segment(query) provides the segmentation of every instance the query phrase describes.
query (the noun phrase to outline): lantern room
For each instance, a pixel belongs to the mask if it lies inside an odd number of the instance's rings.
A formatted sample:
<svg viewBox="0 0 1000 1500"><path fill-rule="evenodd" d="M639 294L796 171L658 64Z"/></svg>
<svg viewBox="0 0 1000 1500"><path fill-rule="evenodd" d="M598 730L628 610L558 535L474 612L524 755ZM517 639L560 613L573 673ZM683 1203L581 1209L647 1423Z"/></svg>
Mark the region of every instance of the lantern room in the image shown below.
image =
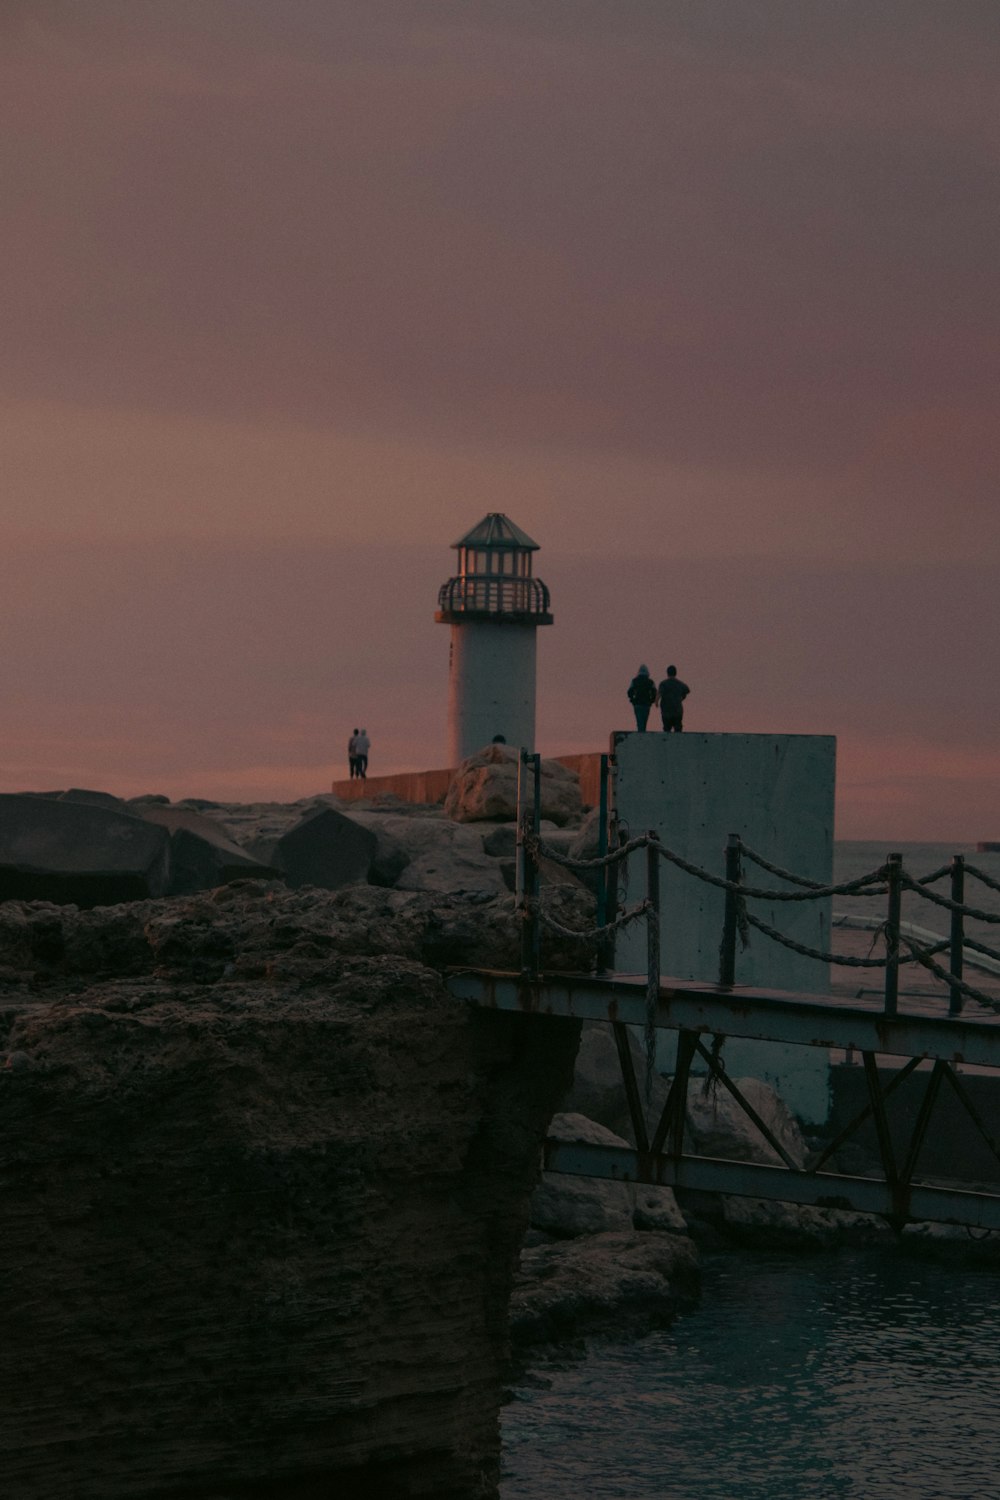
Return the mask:
<svg viewBox="0 0 1000 1500"><path fill-rule="evenodd" d="M548 588L532 575L532 553L538 550L538 544L503 513L490 513L452 546L458 552L458 573L447 581L439 591L436 621L446 623L476 618L528 623L535 626L552 623Z"/></svg>

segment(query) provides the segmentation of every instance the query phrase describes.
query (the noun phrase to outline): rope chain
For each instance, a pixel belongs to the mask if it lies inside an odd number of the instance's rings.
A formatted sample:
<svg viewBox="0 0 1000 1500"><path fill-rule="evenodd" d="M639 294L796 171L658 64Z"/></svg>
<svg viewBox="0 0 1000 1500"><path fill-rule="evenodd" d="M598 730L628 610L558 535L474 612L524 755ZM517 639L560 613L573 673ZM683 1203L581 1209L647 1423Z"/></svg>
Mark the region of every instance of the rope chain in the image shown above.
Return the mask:
<svg viewBox="0 0 1000 1500"><path fill-rule="evenodd" d="M1000 924L1000 913L990 912L961 903L956 902L924 887L905 872L901 870L901 882L904 887L913 891L937 905L951 911L993 924Z"/></svg>
<svg viewBox="0 0 1000 1500"><path fill-rule="evenodd" d="M749 923L772 940L804 956L821 961L848 967L885 968L888 962L888 955L878 958L860 958L818 950L798 942L765 923L754 915L748 914ZM944 939L928 949L915 950L920 953L934 954L947 950L950 946L949 940ZM884 925L874 933L875 940L881 935L888 942L888 935ZM904 964L921 961L915 956L900 961Z"/></svg>
<svg viewBox="0 0 1000 1500"><path fill-rule="evenodd" d="M965 866L965 873L972 876L988 887L996 891L1000 892L1000 881L974 866L967 864Z"/></svg>

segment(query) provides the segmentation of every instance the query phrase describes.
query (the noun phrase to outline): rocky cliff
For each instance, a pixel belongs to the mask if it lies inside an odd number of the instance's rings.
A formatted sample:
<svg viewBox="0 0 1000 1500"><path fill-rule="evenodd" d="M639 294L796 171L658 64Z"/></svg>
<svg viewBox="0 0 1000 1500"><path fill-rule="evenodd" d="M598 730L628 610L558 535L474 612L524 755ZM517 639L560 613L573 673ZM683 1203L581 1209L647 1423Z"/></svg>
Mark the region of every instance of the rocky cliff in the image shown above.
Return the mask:
<svg viewBox="0 0 1000 1500"><path fill-rule="evenodd" d="M498 1406L505 1363L507 1302L545 1128L571 1077L577 1029L569 1023L467 1010L446 996L438 969L445 962L516 964L516 935L508 899L479 902L372 888L291 892L245 882L199 897L88 910L10 902L0 907L0 1251L6 1307L0 1353L0 1465L11 1500L303 1500L381 1496L487 1497L495 1494ZM573 967L576 954L551 952L552 967ZM566 921L579 893L562 893Z"/></svg>

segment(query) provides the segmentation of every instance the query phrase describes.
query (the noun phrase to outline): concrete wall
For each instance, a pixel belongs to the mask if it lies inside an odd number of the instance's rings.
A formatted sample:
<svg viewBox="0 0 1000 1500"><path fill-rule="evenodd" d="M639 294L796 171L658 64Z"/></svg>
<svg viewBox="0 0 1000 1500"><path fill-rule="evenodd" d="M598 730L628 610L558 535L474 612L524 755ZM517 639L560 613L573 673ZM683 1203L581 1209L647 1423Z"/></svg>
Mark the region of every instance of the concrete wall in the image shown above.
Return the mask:
<svg viewBox="0 0 1000 1500"><path fill-rule="evenodd" d="M616 735L614 797L618 819L632 834L654 829L664 844L688 860L720 876L724 874L727 834L737 833L763 856L796 873L827 884L832 879L835 739L823 736L630 732ZM672 977L717 981L725 894L663 862L661 866L661 968ZM824 1121L830 1109L827 1054L818 1049L729 1042L724 1053L730 1074L758 1076L777 1087L794 1113L812 1124ZM828 967L793 953L752 930L749 950L737 952L737 983L823 993L829 988ZM754 914L791 937L817 948L829 948L830 900L794 903L752 902ZM638 924L620 937L614 966L623 972L645 970L645 931ZM628 904L640 898L646 888L644 855L633 856L628 881ZM780 889L788 883L748 866L745 881Z"/></svg>
<svg viewBox="0 0 1000 1500"><path fill-rule="evenodd" d="M493 621L468 621L451 625L448 713L449 760L454 766L492 741L496 734L503 734L509 745L534 750L536 677L536 626L520 623Z"/></svg>
<svg viewBox="0 0 1000 1500"><path fill-rule="evenodd" d="M345 801L362 801L388 793L406 803L417 805L443 803L454 772L453 767L423 771L403 772L382 776L370 776L363 780L346 778L334 781L331 787L333 794ZM591 752L553 757L556 762L565 766L579 777L582 800L585 808L598 806L600 793L600 752Z"/></svg>

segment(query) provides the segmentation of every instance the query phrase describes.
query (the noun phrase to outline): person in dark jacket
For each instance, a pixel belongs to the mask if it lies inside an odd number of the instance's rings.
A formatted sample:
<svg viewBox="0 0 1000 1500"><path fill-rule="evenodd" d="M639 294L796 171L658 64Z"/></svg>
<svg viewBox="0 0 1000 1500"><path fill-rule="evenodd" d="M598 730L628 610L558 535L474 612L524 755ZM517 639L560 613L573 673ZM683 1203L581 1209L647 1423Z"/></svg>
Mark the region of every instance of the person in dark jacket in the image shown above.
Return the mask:
<svg viewBox="0 0 1000 1500"><path fill-rule="evenodd" d="M664 732L681 732L683 728L683 702L690 690L688 686L678 678L676 666L670 665L667 669L666 678L659 683L657 698L660 707L662 723Z"/></svg>
<svg viewBox="0 0 1000 1500"><path fill-rule="evenodd" d="M645 731L650 710L656 700L656 687L645 664L641 664L636 675L629 684L628 697L633 707L638 731Z"/></svg>

